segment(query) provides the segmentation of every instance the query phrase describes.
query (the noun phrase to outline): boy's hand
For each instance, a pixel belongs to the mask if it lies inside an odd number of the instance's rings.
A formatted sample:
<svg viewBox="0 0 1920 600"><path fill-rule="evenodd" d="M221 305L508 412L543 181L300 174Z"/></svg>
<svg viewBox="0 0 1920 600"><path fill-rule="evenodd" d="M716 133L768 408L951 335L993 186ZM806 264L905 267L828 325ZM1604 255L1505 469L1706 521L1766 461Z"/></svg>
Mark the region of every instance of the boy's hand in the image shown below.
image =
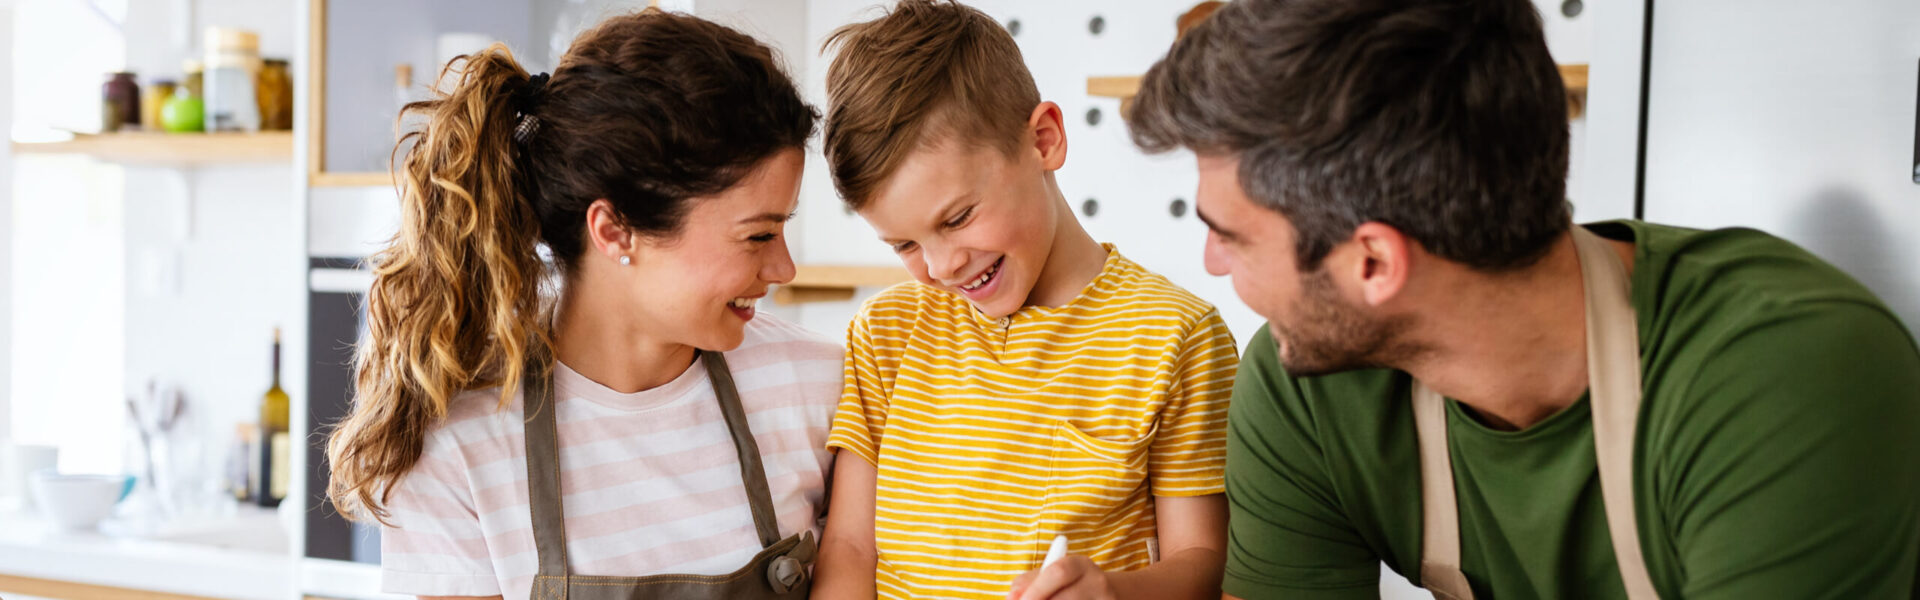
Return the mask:
<svg viewBox="0 0 1920 600"><path fill-rule="evenodd" d="M1084 555L1072 554L1064 557L1043 569L1028 571L1014 580L1007 600L1116 600L1116 595L1106 573Z"/></svg>

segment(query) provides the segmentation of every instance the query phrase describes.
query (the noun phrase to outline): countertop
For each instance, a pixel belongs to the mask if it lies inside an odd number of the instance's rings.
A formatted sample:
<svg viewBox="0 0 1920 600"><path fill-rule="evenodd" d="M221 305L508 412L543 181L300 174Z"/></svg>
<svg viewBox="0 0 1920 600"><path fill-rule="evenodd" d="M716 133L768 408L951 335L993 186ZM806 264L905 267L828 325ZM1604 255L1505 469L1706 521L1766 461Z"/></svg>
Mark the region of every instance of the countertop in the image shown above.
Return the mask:
<svg viewBox="0 0 1920 600"><path fill-rule="evenodd" d="M69 532L57 530L36 515L10 506L0 506L0 575L215 598L278 600L296 597L296 567L288 537L272 509L241 506L234 516L192 525L174 527L151 536L135 537L94 532Z"/></svg>

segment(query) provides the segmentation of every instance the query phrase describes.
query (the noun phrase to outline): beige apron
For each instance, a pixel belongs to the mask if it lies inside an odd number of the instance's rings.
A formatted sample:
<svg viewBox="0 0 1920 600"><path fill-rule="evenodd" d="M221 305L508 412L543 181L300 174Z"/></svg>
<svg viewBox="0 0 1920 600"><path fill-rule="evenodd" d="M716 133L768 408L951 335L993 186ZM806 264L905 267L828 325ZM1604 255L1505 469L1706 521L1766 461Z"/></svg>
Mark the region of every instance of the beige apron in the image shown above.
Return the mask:
<svg viewBox="0 0 1920 600"><path fill-rule="evenodd" d="M536 407L526 424L525 433L532 525L539 567L530 595L531 599L636 600L659 598L686 599L806 599L810 589L809 569L815 559L816 543L810 530L782 539L778 535L776 516L757 445L749 429L730 371L720 352L699 351L736 448L755 526L764 549L742 568L727 575L662 575L634 577L570 575L567 565L555 412L550 368L528 368L528 373L538 374L529 382L526 406Z"/></svg>
<svg viewBox="0 0 1920 600"><path fill-rule="evenodd" d="M1632 468L1636 423L1641 397L1636 317L1630 302L1628 273L1606 241L1581 227L1573 226L1573 236L1585 286L1586 340L1594 443L1608 527L1628 598L1635 600L1657 600L1641 550L1634 511ZM1446 399L1416 381L1412 398L1419 443L1423 509L1423 537L1421 581L1436 597L1445 600L1472 600L1474 596L1462 571L1458 515L1447 435Z"/></svg>

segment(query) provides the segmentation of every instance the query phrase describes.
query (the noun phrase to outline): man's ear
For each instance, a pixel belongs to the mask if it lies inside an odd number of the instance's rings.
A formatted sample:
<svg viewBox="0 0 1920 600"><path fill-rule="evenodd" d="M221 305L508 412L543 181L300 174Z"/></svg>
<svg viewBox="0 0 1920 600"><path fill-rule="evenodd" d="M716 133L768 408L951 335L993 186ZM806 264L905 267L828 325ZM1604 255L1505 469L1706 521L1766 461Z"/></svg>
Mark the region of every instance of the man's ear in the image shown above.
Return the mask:
<svg viewBox="0 0 1920 600"><path fill-rule="evenodd" d="M1357 227L1350 238L1359 253L1359 259L1350 266L1355 271L1349 274L1360 283L1361 299L1369 306L1378 307L1391 301L1404 290L1411 274L1413 255L1411 238L1392 226L1377 222L1366 222Z"/></svg>
<svg viewBox="0 0 1920 600"><path fill-rule="evenodd" d="M1033 138L1034 147L1045 170L1050 172L1060 169L1064 164L1068 147L1063 120L1063 115L1058 105L1052 102L1041 102L1031 113L1027 127Z"/></svg>

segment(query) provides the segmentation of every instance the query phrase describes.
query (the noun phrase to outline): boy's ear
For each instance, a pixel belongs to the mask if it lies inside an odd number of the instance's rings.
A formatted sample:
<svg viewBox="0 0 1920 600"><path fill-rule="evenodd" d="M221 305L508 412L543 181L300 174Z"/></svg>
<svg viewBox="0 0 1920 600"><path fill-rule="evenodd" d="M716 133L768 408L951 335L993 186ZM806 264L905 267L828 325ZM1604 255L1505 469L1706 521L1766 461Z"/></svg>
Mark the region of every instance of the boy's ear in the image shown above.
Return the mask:
<svg viewBox="0 0 1920 600"><path fill-rule="evenodd" d="M1028 127L1033 136L1034 147L1045 170L1051 172L1063 167L1068 145L1064 128L1062 111L1058 105L1050 101L1039 103L1029 117Z"/></svg>

